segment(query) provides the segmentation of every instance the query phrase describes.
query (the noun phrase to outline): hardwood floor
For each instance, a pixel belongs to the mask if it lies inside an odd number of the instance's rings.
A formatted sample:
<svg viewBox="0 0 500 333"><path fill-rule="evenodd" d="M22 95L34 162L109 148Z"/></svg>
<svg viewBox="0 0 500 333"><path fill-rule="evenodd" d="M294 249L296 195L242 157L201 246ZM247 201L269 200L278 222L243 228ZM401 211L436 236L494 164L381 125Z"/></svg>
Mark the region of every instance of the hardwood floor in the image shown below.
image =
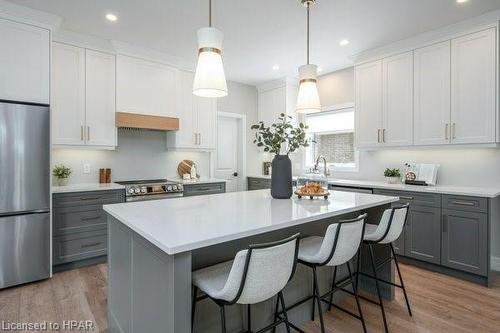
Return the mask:
<svg viewBox="0 0 500 333"><path fill-rule="evenodd" d="M395 302L386 302L389 323L391 332L416 332L420 333L433 332L459 333L472 332L500 332L500 284L495 284L494 288L487 288L461 280L406 265L401 265L403 275L409 294L413 312L413 317L408 316L402 293L397 290ZM107 332L106 289L107 266L102 264L55 274L52 279L0 291L0 321L21 322L32 322L51 321L61 323L65 320L92 320L95 324L95 332ZM363 332L359 321L334 309L324 317L328 332ZM382 318L378 307L367 302L362 303L369 332L383 332ZM319 322L315 321L304 325L307 332L319 332ZM355 310L353 300L349 296L342 305Z"/></svg>

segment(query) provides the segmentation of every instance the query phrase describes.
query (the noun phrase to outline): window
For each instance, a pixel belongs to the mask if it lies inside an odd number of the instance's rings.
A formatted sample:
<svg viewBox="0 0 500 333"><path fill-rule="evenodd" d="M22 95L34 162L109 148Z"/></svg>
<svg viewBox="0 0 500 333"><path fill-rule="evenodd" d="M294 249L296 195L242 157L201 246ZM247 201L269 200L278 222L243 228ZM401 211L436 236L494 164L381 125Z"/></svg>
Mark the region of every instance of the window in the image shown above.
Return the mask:
<svg viewBox="0 0 500 333"><path fill-rule="evenodd" d="M325 156L330 169L334 171L358 171L358 153L354 147L354 107L350 106L328 111L306 115L305 122L309 126L308 133L314 141L306 150L305 159L305 164L308 169L314 166L317 157L321 155Z"/></svg>

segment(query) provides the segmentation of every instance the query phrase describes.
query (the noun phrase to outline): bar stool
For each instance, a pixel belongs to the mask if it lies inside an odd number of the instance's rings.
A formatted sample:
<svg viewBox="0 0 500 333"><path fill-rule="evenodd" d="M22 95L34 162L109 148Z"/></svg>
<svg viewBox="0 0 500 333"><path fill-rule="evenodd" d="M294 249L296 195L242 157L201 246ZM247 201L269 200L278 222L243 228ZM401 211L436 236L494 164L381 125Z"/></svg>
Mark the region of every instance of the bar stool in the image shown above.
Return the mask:
<svg viewBox="0 0 500 333"><path fill-rule="evenodd" d="M245 250L239 251L233 260L198 270L192 273L194 289L192 301L192 331L193 331L196 302L207 297L214 301L220 308L221 324L222 332L226 333L225 312L225 306L236 304L247 305L247 332L251 332L251 305L264 301L277 295L275 318L274 322L257 332L265 332L283 323L286 325L287 332L291 332L282 291L295 272L299 245L299 233L288 238L275 242L255 245L251 245ZM198 290L205 292L205 296L197 297ZM278 305L281 306L282 311L278 313Z"/></svg>
<svg viewBox="0 0 500 333"><path fill-rule="evenodd" d="M366 327L362 311L359 302L357 290L349 262L357 253L363 239L365 225L366 213L354 219L348 220L343 220L328 226L324 237L313 236L301 239L298 257L299 263L311 268L313 275L313 295L306 298L289 307L288 310L306 302L312 299L313 303L312 312L312 320L314 320L315 312L315 305L317 305L321 328L321 332L325 333L325 327L323 318L321 301L329 304L329 309L333 306L360 320L364 331L366 333ZM353 294L355 298L359 314L358 315L333 303L333 294L338 291L346 291L342 288L350 284L353 286ZM327 293L321 296L319 290L317 276L317 268L323 266L333 266L334 270L331 290ZM337 283L336 279L337 267L345 264L349 274L347 278ZM291 323L290 325L296 330L300 332L305 332Z"/></svg>
<svg viewBox="0 0 500 333"><path fill-rule="evenodd" d="M379 281L402 289L406 303L409 315L412 316L411 309L396 255L392 243L399 238L403 231L407 220L409 208L409 204L405 204L400 206L396 206L389 209L385 210L378 225L366 224L366 230L363 241L363 244L367 245L369 249L371 264L373 276L366 273L360 272L359 267L361 256L361 250L358 254L358 264L356 276L356 286L359 281L359 275L361 275L374 279L377 291L379 302L374 301L366 297L360 296L363 299L380 306L383 318L385 332L389 332L383 301L381 295ZM394 260L401 285L385 280L378 277L377 272L384 266ZM377 266L373 249L373 244L389 244L391 251L390 257Z"/></svg>

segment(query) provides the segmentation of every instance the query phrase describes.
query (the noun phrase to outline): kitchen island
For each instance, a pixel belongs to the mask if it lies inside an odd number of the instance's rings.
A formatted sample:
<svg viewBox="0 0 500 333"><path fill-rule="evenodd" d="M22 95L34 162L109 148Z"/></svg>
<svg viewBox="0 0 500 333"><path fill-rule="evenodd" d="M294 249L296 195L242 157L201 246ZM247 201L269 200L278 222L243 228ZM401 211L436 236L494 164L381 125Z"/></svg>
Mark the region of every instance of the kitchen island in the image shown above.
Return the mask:
<svg viewBox="0 0 500 333"><path fill-rule="evenodd" d="M108 315L110 332L156 332L187 333L191 331L191 271L232 259L236 253L251 244L279 240L300 231L301 236L323 235L328 225L340 219L350 218L365 212L369 214L368 222L378 224L381 212L399 199L394 197L366 194L332 191L328 200L301 200L295 197L289 200L278 200L271 198L269 190L228 193L205 196L109 205L103 207L108 214L109 242L108 260L109 264ZM310 271L299 265L296 274L284 291L285 301L289 304L311 294L312 282ZM195 326L195 332L216 332L221 331L217 307L207 299L198 305ZM263 327L273 319L274 299L253 306L253 327ZM246 319L241 306L231 306L226 310L228 332L240 330ZM290 311L289 319L298 325L310 320L310 303ZM317 273L321 292L327 291L331 282L331 268L325 267ZM394 277L393 267L388 266L380 272L384 278L392 281ZM380 256L389 256L389 246L380 246L376 250ZM393 298L393 289L386 286L382 291L385 297ZM362 286L370 291L372 286L362 281ZM362 260L362 270L368 271L366 261Z"/></svg>

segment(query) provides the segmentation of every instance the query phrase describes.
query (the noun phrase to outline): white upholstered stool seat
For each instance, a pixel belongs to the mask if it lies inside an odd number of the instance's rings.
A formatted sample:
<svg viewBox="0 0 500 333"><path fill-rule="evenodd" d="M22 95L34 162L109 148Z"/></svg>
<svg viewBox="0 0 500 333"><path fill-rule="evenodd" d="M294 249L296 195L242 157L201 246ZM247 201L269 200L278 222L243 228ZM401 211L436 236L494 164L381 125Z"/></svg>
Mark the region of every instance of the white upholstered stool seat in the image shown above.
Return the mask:
<svg viewBox="0 0 500 333"><path fill-rule="evenodd" d="M299 260L314 263L319 262L318 254L321 248L322 242L323 244L324 237L316 236L310 236L300 240L299 252L298 257Z"/></svg>
<svg viewBox="0 0 500 333"><path fill-rule="evenodd" d="M213 298L229 301L230 299L227 295L223 295L223 290L225 286L233 264L233 260L224 262L195 271L192 275L192 283L209 296Z"/></svg>
<svg viewBox="0 0 500 333"><path fill-rule="evenodd" d="M365 231L364 240L373 241L375 241L380 238L380 237L377 232L378 225L372 224L366 224L365 227Z"/></svg>

